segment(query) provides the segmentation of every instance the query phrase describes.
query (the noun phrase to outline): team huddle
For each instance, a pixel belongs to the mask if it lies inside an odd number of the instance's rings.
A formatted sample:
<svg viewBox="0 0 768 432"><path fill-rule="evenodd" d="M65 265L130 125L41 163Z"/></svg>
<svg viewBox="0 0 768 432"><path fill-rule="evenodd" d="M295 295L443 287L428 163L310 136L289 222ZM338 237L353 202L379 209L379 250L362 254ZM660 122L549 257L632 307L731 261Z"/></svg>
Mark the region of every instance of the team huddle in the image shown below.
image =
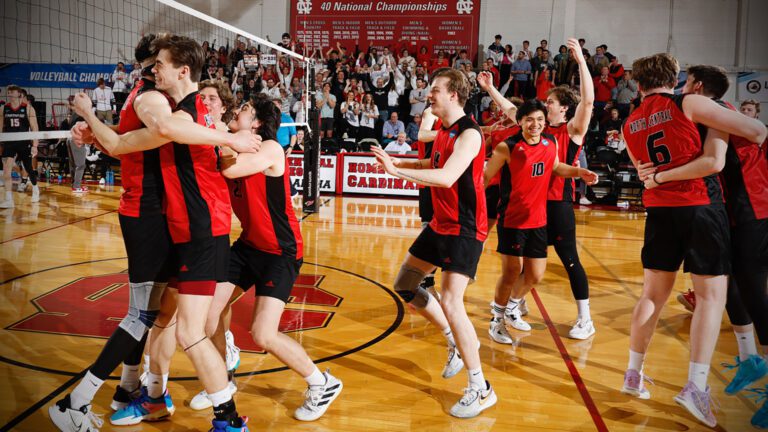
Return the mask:
<svg viewBox="0 0 768 432"><path fill-rule="evenodd" d="M229 88L212 80L198 83L204 63L203 49L191 38L168 34L143 36L134 53L143 70L141 80L128 97L115 128L101 123L92 110L91 100L83 93L74 98L73 109L86 120L71 131L77 143L92 143L121 161L123 187L118 215L128 257L130 302L127 314L76 388L48 409L53 423L63 431L95 431L103 422L90 410L94 396L111 372L122 363L122 376L112 401L110 423L123 426L164 419L176 411L167 386L171 358L178 343L192 362L204 389L189 405L194 409L213 408L213 431L247 431L247 418L238 413L234 399L234 351L228 331L232 303L252 287L256 297L251 332L255 342L307 381L306 398L293 417L309 422L320 418L344 388L341 379L318 369L298 342L278 331L279 321L303 261L303 238L292 206L286 154L276 140L281 114L274 102L262 94L235 108ZM439 69L433 74L428 103L419 133L420 159L398 159L373 146L377 162L388 174L426 186L420 206L425 227L409 249L394 282L395 293L443 332L449 353L441 376L450 379L466 367L469 383L449 414L468 419L497 404L497 394L483 374L479 353L480 341L464 307L464 291L474 279L489 229L496 225L502 269L491 304L489 335L496 343L513 344L508 328L530 332L525 295L544 277L548 245L553 245L568 274L579 315L568 337L585 340L596 333L590 314L588 281L576 249L573 177L594 185L598 175L576 165L595 101L591 80L583 80L579 95L561 86L550 91L546 104L533 100L515 106L494 89L491 76L481 72L477 81L505 112L501 127L483 130L463 110L471 88L464 74L453 69ZM706 425L714 426L706 380L723 310L729 273L736 278L763 345L768 345L768 330L755 311L768 310L768 202L755 200L753 191L768 188L768 163L763 124L709 100L723 95L673 96L678 66L673 58L660 54L635 61L634 71L646 99L630 117L624 132L630 154L648 188L643 198L649 211L642 257L646 284L633 316L629 363L622 392L646 399L650 396L643 384L642 362L662 306L670 293L680 263L692 276L698 301L691 330L691 369L688 383L676 400ZM717 176L728 153L738 166L729 176L741 179L740 188L726 180L726 202ZM568 41L584 77L589 72L576 39ZM241 236L230 246L232 210L243 225ZM763 186L744 187L746 172L762 172ZM438 266L442 271L440 295L426 283ZM149 355L149 370L143 383L138 369L145 352ZM734 220L734 213L751 216Z"/></svg>

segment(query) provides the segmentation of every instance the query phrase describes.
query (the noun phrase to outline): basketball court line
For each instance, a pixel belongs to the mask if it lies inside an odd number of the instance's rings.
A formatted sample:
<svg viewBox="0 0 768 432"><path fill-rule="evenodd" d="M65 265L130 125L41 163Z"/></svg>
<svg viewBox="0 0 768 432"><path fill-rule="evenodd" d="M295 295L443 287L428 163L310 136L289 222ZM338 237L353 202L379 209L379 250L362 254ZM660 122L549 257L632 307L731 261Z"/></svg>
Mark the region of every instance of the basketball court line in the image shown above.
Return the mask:
<svg viewBox="0 0 768 432"><path fill-rule="evenodd" d="M118 210L114 210L108 211L103 213L88 217L83 218L64 224L48 228L42 230L27 234L14 238L0 242L2 244L13 241L32 236L63 227L75 224L83 221L88 220L116 212Z"/></svg>
<svg viewBox="0 0 768 432"><path fill-rule="evenodd" d="M596 427L599 432L608 432L608 429L603 419L582 378L565 347L559 334L535 288L532 288L531 293L538 307L544 321L573 381L576 386L593 421Z"/></svg>

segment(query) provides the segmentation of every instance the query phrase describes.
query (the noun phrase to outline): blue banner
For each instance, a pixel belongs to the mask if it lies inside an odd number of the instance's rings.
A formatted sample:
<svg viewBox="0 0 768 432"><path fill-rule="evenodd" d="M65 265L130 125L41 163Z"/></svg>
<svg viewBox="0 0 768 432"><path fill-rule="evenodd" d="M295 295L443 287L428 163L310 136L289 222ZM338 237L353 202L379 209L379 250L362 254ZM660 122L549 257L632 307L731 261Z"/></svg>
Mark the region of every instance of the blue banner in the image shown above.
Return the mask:
<svg viewBox="0 0 768 432"><path fill-rule="evenodd" d="M103 78L109 82L117 64L79 64L9 63L0 65L0 87L14 84L24 88L30 88L34 87L41 88L95 88L99 78ZM130 73L130 66L126 64L126 73Z"/></svg>

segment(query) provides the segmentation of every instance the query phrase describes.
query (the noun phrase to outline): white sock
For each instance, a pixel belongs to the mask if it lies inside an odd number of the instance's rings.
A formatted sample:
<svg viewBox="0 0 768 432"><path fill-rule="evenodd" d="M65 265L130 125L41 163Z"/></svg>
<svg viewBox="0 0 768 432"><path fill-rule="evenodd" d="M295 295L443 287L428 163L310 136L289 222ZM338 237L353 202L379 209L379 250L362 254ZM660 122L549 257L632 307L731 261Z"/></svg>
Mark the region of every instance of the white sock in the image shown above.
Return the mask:
<svg viewBox="0 0 768 432"><path fill-rule="evenodd" d="M148 371L147 380L147 391L149 396L154 399L160 398L164 393L167 387L168 374L158 375Z"/></svg>
<svg viewBox="0 0 768 432"><path fill-rule="evenodd" d="M150 355L148 354L144 354L144 371L148 373L150 369Z"/></svg>
<svg viewBox="0 0 768 432"><path fill-rule="evenodd" d="M643 353L639 353L629 350L629 360L628 369L635 370L642 373L645 354Z"/></svg>
<svg viewBox="0 0 768 432"><path fill-rule="evenodd" d="M757 349L754 337L754 331L748 331L743 333L735 332L734 332L738 346L739 356L741 361L745 361L751 355L757 355Z"/></svg>
<svg viewBox="0 0 768 432"><path fill-rule="evenodd" d="M12 192L8 191L6 191L5 198L8 202L8 200L13 200L13 197Z"/></svg>
<svg viewBox="0 0 768 432"><path fill-rule="evenodd" d="M214 408L223 404L231 400L232 396L229 390L228 386L223 389L217 392L213 393L209 393L208 396Z"/></svg>
<svg viewBox="0 0 768 432"><path fill-rule="evenodd" d="M710 367L708 364L704 364L692 362L689 362L689 367L688 380L692 382L697 386L700 391L705 391L707 386L707 382L708 374Z"/></svg>
<svg viewBox="0 0 768 432"><path fill-rule="evenodd" d="M506 310L512 312L518 309L522 299L516 299L510 298L507 303Z"/></svg>
<svg viewBox="0 0 768 432"><path fill-rule="evenodd" d="M307 382L309 386L321 386L325 384L327 380L323 373L316 367L315 367L313 372L308 376L303 378Z"/></svg>
<svg viewBox="0 0 768 432"><path fill-rule="evenodd" d="M98 378L89 371L88 371L70 395L71 407L77 409L81 408L83 406L91 403L100 387L103 385L104 381Z"/></svg>
<svg viewBox="0 0 768 432"><path fill-rule="evenodd" d="M486 387L484 376L481 368L476 368L478 369L468 370L469 383L469 387L476 389L485 389Z"/></svg>
<svg viewBox="0 0 768 432"><path fill-rule="evenodd" d="M578 312L578 318L584 321L590 321L591 319L589 302L589 298L584 300L576 300Z"/></svg>
<svg viewBox="0 0 768 432"><path fill-rule="evenodd" d="M504 312L506 308L505 306L497 304L494 300L491 303L491 309L492 317L496 320L502 319L503 317Z"/></svg>
<svg viewBox="0 0 768 432"><path fill-rule="evenodd" d="M455 340L451 330L450 327L446 327L448 328L443 329L443 334L447 341L450 346L456 346Z"/></svg>
<svg viewBox="0 0 768 432"><path fill-rule="evenodd" d="M139 388L140 385L139 374L140 365L128 365L123 362L120 386L127 391L131 392Z"/></svg>

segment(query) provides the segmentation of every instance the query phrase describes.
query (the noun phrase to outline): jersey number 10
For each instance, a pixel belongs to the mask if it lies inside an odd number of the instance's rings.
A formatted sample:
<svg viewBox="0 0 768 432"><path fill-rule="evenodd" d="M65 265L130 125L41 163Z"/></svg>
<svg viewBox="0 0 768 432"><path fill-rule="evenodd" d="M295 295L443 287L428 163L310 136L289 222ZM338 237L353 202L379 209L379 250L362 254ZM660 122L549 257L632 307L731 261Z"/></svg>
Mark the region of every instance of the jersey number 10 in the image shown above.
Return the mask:
<svg viewBox="0 0 768 432"><path fill-rule="evenodd" d="M532 177L536 177L541 176L544 174L544 163L542 162L537 162L532 165Z"/></svg>

